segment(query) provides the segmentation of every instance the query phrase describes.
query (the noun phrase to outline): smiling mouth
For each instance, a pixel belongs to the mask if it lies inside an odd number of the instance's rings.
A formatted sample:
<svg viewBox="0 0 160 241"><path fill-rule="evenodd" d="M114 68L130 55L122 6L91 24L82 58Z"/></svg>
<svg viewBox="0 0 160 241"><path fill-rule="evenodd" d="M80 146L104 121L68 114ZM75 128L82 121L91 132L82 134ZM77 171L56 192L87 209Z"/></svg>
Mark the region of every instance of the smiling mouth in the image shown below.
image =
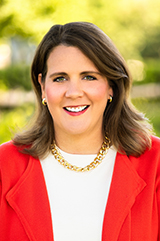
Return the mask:
<svg viewBox="0 0 160 241"><path fill-rule="evenodd" d="M73 113L77 113L85 110L90 106L88 105L83 106L71 107L64 107L64 109L68 111Z"/></svg>

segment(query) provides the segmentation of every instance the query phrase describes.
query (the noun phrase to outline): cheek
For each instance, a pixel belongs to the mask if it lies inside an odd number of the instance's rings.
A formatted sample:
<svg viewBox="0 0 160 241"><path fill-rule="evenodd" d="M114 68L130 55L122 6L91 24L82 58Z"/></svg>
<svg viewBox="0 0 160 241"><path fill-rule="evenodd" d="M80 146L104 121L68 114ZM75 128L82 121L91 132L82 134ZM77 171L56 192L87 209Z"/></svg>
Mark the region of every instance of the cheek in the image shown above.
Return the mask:
<svg viewBox="0 0 160 241"><path fill-rule="evenodd" d="M46 86L45 92L47 103L48 101L48 105L50 103L54 103L58 102L61 98L63 94L62 95L62 90L60 89L54 88L50 86Z"/></svg>
<svg viewBox="0 0 160 241"><path fill-rule="evenodd" d="M106 104L107 103L108 95L108 90L107 86L102 84L102 85L95 86L95 87L90 90L90 95L92 95L92 97L93 97L95 101L99 101L103 100Z"/></svg>

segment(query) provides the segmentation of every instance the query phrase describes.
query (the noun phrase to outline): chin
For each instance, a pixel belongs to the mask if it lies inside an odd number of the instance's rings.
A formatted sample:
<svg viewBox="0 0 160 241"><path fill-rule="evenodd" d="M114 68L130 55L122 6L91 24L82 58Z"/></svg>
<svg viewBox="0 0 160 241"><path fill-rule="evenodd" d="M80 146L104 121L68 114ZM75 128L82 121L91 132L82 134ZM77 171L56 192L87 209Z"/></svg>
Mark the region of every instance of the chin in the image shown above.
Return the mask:
<svg viewBox="0 0 160 241"><path fill-rule="evenodd" d="M87 133L88 128L84 128L84 126L82 127L77 128L75 125L75 127L73 126L65 131L67 132L67 133L71 135L82 135L86 133Z"/></svg>

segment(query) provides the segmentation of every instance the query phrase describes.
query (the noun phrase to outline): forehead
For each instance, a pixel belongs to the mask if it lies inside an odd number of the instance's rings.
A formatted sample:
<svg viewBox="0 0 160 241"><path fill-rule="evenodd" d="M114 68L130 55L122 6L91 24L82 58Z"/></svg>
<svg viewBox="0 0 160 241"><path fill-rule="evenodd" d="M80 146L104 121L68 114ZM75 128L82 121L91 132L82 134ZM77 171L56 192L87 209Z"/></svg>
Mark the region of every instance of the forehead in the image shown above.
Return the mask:
<svg viewBox="0 0 160 241"><path fill-rule="evenodd" d="M47 64L48 70L51 68L56 71L60 69L64 71L64 69L71 68L73 69L88 68L92 70L97 70L97 69L93 62L85 55L82 52L79 48L72 46L58 45L60 46L55 47L50 54L48 60L47 59Z"/></svg>

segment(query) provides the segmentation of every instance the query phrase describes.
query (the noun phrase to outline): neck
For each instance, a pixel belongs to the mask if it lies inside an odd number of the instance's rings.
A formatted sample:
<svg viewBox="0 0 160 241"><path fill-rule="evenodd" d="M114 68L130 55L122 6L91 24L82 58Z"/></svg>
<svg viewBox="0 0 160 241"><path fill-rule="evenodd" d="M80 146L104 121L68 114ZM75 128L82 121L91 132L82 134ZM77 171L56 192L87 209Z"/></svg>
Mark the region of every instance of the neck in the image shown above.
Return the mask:
<svg viewBox="0 0 160 241"><path fill-rule="evenodd" d="M75 135L69 136L71 135L64 134L63 137L59 135L55 135L55 141L58 147L62 150L69 153L76 154L97 154L99 151L103 142L103 137L102 133L101 133L94 135L95 134L87 135Z"/></svg>

